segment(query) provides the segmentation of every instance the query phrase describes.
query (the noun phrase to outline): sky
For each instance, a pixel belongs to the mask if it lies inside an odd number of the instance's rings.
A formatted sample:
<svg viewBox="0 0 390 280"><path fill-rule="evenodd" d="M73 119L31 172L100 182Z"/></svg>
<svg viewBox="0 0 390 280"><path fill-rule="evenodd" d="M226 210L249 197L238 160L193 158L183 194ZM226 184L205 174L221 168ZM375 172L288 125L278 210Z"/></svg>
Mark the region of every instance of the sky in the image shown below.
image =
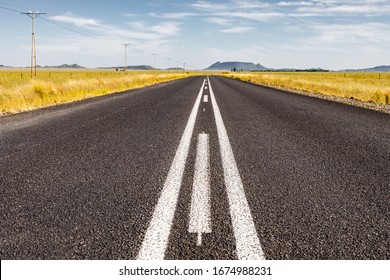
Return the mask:
<svg viewBox="0 0 390 280"><path fill-rule="evenodd" d="M125 48L122 44L129 44L127 61L128 65L154 65L158 68L181 67L186 63L186 69L203 69L218 61L238 61L259 63L270 68L320 68L334 70L367 68L380 65L390 65L390 0L295 0L291 1L271 0L230 0L216 1L156 0L152 1L118 0L105 1L95 0L0 0L0 65L20 67L30 65L32 19L19 12L36 11L47 13L36 18L35 24L38 65L78 64L87 67L118 66L125 64Z"/></svg>

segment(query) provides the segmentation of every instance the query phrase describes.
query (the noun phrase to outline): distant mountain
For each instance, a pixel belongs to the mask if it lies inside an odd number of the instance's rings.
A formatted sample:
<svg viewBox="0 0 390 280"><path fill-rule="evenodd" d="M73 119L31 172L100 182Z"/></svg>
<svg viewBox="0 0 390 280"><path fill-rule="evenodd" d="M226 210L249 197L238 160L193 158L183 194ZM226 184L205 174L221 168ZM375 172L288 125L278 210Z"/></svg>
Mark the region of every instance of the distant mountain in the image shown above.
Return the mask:
<svg viewBox="0 0 390 280"><path fill-rule="evenodd" d="M225 70L229 70L235 69L238 71L242 70L245 71L261 70L265 70L269 69L265 67L260 64L256 64L248 62L222 62L222 63L218 61L207 68L204 70L219 70L217 71Z"/></svg>
<svg viewBox="0 0 390 280"><path fill-rule="evenodd" d="M155 69L151 66L147 65L137 65L135 66L128 66L128 68L126 69L133 70L153 70Z"/></svg>
<svg viewBox="0 0 390 280"><path fill-rule="evenodd" d="M61 69L84 69L86 68L77 64L71 64L73 65L65 64L61 64L63 65L55 66L47 66L41 67L43 66L36 66L40 68L44 68Z"/></svg>
<svg viewBox="0 0 390 280"><path fill-rule="evenodd" d="M377 66L372 68L360 69L348 69L340 71L338 72L390 72L390 65L386 66L387 65L383 65L381 66Z"/></svg>

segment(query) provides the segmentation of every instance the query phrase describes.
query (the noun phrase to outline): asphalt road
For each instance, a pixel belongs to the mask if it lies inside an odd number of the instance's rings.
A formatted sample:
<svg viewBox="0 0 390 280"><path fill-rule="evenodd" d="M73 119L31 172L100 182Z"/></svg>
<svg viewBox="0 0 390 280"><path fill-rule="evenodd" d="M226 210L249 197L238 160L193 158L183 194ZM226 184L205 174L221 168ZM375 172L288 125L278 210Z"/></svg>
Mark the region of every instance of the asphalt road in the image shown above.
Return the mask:
<svg viewBox="0 0 390 280"><path fill-rule="evenodd" d="M272 259L390 259L390 116L386 114L280 91L219 77L194 77L186 79L56 107L0 118L0 259Z"/></svg>

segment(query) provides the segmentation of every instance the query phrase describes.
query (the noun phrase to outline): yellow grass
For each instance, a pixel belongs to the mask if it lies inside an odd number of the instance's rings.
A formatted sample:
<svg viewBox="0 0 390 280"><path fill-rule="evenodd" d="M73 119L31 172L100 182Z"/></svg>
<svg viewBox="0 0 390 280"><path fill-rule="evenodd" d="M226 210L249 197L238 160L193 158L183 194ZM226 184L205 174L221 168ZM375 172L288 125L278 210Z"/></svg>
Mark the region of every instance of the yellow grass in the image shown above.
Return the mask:
<svg viewBox="0 0 390 280"><path fill-rule="evenodd" d="M260 84L276 87L281 87L310 92L355 99L383 104L390 104L390 73L338 73L334 72L324 73L318 73L296 72L292 73L264 72L259 73L222 73L223 76L229 77Z"/></svg>
<svg viewBox="0 0 390 280"><path fill-rule="evenodd" d="M138 88L162 82L188 77L190 73L183 73L164 71L131 71L125 72L107 71L79 70L64 71L58 70L43 70L39 71L37 78L31 79L29 70L14 70L8 71L4 70L0 71L0 115L20 112L83 99L131 89Z"/></svg>

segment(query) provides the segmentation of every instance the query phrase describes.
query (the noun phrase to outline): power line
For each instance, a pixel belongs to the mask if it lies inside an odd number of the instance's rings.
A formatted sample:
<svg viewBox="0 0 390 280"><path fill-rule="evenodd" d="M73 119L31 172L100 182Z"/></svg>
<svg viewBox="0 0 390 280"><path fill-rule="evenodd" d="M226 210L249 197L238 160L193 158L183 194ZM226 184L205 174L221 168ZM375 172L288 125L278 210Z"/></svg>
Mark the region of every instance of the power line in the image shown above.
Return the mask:
<svg viewBox="0 0 390 280"><path fill-rule="evenodd" d="M39 20L42 20L47 22L51 24L62 28L72 32L77 33L84 36L89 37L93 39L98 39L95 37L90 35L76 30L65 26L57 23L44 17L39 17ZM0 8L6 10L14 12L20 14L26 14L25 12L12 8L0 5ZM41 14L43 14L42 12Z"/></svg>
<svg viewBox="0 0 390 280"><path fill-rule="evenodd" d="M171 59L170 57L166 59L169 61L168 70L170 70L171 66L172 57Z"/></svg>
<svg viewBox="0 0 390 280"><path fill-rule="evenodd" d="M72 32L77 33L84 36L89 37L93 39L97 39L96 38L88 34L78 31L77 31L73 29L57 23L44 17L41 17L40 19L45 21L49 23L57 26Z"/></svg>
<svg viewBox="0 0 390 280"><path fill-rule="evenodd" d="M49 23L57 26L72 32L95 39L96 38L88 34L72 29L63 25L57 23L44 17L40 17L39 19L45 21ZM27 14L22 11L12 8L0 5L0 8L6 10L21 14Z"/></svg>
<svg viewBox="0 0 390 280"><path fill-rule="evenodd" d="M11 11L18 13L24 13L21 11L19 11L15 9L3 6L0 5L0 8L3 9Z"/></svg>
<svg viewBox="0 0 390 280"><path fill-rule="evenodd" d="M29 16L32 20L33 29L32 36L32 44L31 67L31 75L33 75L33 67L35 70L35 76L36 74L36 57L35 34L35 19L39 17L37 16L44 15L47 13L32 12L32 11L27 12L27 13L14 8L9 7L1 5L0 4L0 9L2 9L6 10L20 14L24 14ZM97 40L103 43L108 44L107 40L103 40L96 36L92 36L92 35L84 33L68 27L55 22L51 20L46 17L43 16L38 18L51 24L86 37L88 37L92 39ZM157 53L155 53L151 55L155 56L154 57L154 68L156 71L156 57ZM125 53L126 59L125 68L127 68L127 46L125 46ZM132 44L127 44L128 46Z"/></svg>
<svg viewBox="0 0 390 280"><path fill-rule="evenodd" d="M156 56L159 54L155 53L150 54L153 55L154 59L154 73L156 70Z"/></svg>
<svg viewBox="0 0 390 280"><path fill-rule="evenodd" d="M92 39L97 40L103 43L107 44L107 40L101 40L100 38L76 30L60 24L51 20L46 17L39 17L39 20L42 20L61 28L69 31ZM24 14L28 15L32 18L33 22L33 28L34 30L35 21L34 23L35 19L36 18L40 15L46 14L44 13L40 13L35 16L34 17L33 12L30 12L26 13L17 9L1 5L0 4L0 8L6 10L20 14ZM32 61L31 63L32 73L34 68L36 73L36 60L35 39L35 33L33 29L32 48Z"/></svg>

